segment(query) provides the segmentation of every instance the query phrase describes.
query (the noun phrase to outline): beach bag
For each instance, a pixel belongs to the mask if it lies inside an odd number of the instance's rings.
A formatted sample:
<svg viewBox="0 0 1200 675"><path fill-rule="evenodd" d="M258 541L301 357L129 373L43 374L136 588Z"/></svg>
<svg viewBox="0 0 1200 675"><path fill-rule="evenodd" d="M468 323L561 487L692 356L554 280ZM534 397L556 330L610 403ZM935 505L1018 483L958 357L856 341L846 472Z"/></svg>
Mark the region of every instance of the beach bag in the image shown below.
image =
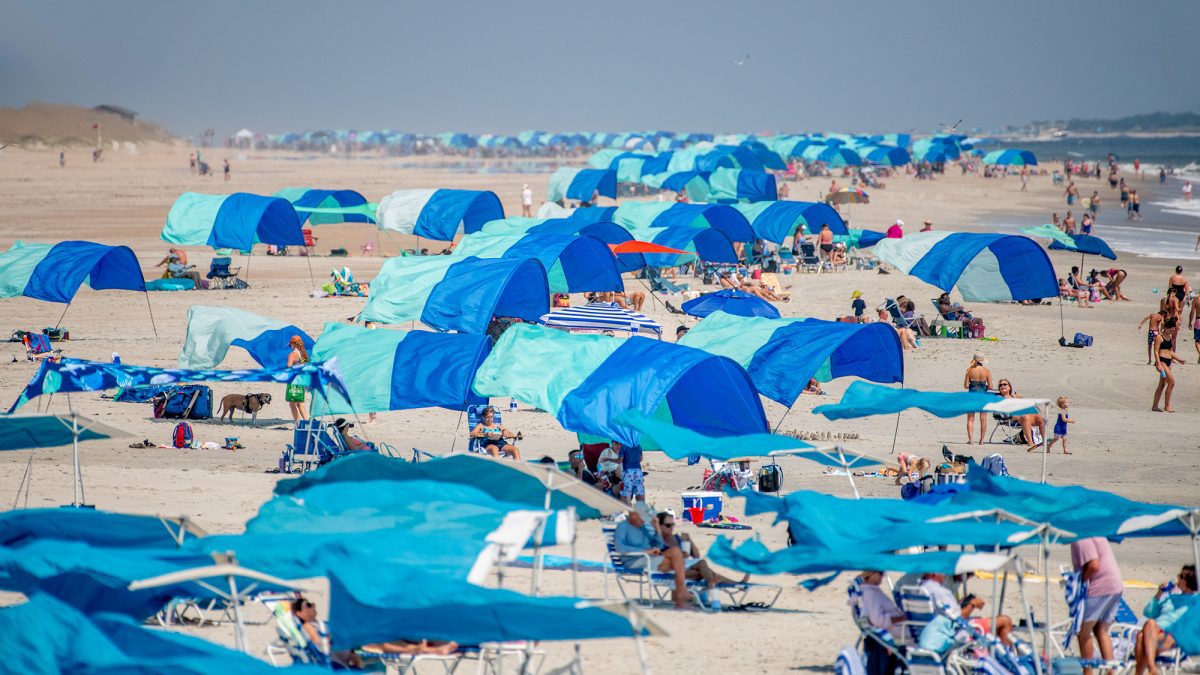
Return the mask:
<svg viewBox="0 0 1200 675"><path fill-rule="evenodd" d="M758 473L758 488L759 492L768 493L778 492L781 488L782 476L778 466L774 465L768 465L761 468Z"/></svg>
<svg viewBox="0 0 1200 675"><path fill-rule="evenodd" d="M212 389L205 385L184 385L176 388L162 397L161 406L156 399L154 408L156 417L167 418L208 419L212 417Z"/></svg>
<svg viewBox="0 0 1200 675"><path fill-rule="evenodd" d="M712 285L717 283L716 277L714 273L710 270L706 270L702 278L703 284L708 285Z"/></svg>
<svg viewBox="0 0 1200 675"><path fill-rule="evenodd" d="M172 441L173 447L178 449L191 447L193 440L193 432L189 423L182 422L175 425L172 435Z"/></svg>
<svg viewBox="0 0 1200 675"><path fill-rule="evenodd" d="M285 397L285 401L290 402L301 402L305 401L306 395L306 391L303 385L296 383L292 383L287 386Z"/></svg>
<svg viewBox="0 0 1200 675"><path fill-rule="evenodd" d="M982 319L976 318L971 320L968 329L968 334L971 338L980 339L985 338L985 325Z"/></svg>
<svg viewBox="0 0 1200 675"><path fill-rule="evenodd" d="M61 341L70 339L70 335L68 330L64 328L44 328L42 332L44 334L53 342Z"/></svg>
<svg viewBox="0 0 1200 675"><path fill-rule="evenodd" d="M1075 333L1073 340L1073 345L1080 347L1090 347L1093 343L1093 337L1089 335L1081 333Z"/></svg>

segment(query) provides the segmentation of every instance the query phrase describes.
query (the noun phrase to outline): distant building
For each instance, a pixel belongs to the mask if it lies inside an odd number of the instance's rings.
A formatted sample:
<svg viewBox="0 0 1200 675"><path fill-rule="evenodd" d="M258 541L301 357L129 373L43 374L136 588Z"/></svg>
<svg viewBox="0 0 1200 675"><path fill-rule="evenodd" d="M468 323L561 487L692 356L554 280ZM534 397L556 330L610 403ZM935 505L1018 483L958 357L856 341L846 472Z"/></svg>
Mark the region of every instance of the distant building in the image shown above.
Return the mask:
<svg viewBox="0 0 1200 675"><path fill-rule="evenodd" d="M94 107L93 110L117 115L131 122L133 122L137 114L136 112L123 107L109 104L103 104Z"/></svg>

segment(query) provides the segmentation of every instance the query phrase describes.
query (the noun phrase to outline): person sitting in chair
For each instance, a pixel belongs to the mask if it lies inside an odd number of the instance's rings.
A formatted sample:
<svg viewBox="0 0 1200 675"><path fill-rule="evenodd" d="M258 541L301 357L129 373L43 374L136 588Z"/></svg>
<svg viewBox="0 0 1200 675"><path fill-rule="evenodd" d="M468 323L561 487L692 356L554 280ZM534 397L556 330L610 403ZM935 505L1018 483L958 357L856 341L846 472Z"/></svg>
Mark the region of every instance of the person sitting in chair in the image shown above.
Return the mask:
<svg viewBox="0 0 1200 675"><path fill-rule="evenodd" d="M158 267L166 265L169 278L186 278L192 280L196 289L202 289L206 288L199 272L195 271L193 266L189 265L186 252L173 247L168 249L168 255L155 266Z"/></svg>
<svg viewBox="0 0 1200 675"><path fill-rule="evenodd" d="M351 451L375 451L374 447L369 443L359 438L348 433L348 429L355 425L342 418L338 418L333 425L341 438L344 446Z"/></svg>
<svg viewBox="0 0 1200 675"><path fill-rule="evenodd" d="M514 461L521 461L520 449L508 440L515 438L515 434L502 426L495 421L495 409L490 406L483 411L480 423L475 426L470 435L474 438L485 439L481 446L493 457L499 458L501 452L507 452Z"/></svg>
<svg viewBox="0 0 1200 675"><path fill-rule="evenodd" d="M1174 638L1170 634L1171 627L1187 610L1187 605L1176 605L1175 600L1180 595L1191 595L1197 592L1196 569L1194 565L1184 565L1177 576L1178 585L1169 582L1159 586L1158 591L1145 607L1143 612L1147 619L1137 635L1136 646L1136 675L1141 675L1147 670L1156 673L1155 661L1160 653L1175 646Z"/></svg>

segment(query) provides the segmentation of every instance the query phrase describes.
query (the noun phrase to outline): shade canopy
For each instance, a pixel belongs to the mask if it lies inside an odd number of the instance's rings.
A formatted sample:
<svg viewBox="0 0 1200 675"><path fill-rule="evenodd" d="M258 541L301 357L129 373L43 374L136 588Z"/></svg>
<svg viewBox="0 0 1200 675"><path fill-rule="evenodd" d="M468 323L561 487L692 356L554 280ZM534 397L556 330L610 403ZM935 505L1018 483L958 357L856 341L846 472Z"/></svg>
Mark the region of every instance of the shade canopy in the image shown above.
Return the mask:
<svg viewBox="0 0 1200 675"><path fill-rule="evenodd" d="M628 231L638 241L648 242L674 249L688 251L688 255L649 253L643 254L646 266L658 268L675 267L698 259L712 263L737 264L738 258L733 242L723 233L714 229L683 227L647 227L643 228L631 227Z"/></svg>
<svg viewBox="0 0 1200 675"><path fill-rule="evenodd" d="M550 327L568 330L613 331L622 331L634 334L641 333L662 334L662 325L643 314L621 307L614 302L594 302L585 305L556 310L541 316L540 322Z"/></svg>
<svg viewBox="0 0 1200 675"><path fill-rule="evenodd" d="M1038 164L1036 157L1033 153L1027 150L1013 149L1003 149L989 152L984 156L983 160L984 164L999 165L1034 166Z"/></svg>
<svg viewBox="0 0 1200 675"><path fill-rule="evenodd" d="M385 197L379 202L376 218L379 229L424 237L441 241L451 241L460 232L471 233L480 230L486 222L504 218L503 207L497 195L490 191L447 189L409 189L396 191Z"/></svg>
<svg viewBox="0 0 1200 675"><path fill-rule="evenodd" d="M207 246L247 251L257 242L281 246L303 246L305 242L299 217L288 199L243 193L227 195L212 195L187 192L179 197L169 211L161 236L163 240L175 244L193 246Z"/></svg>
<svg viewBox="0 0 1200 675"><path fill-rule="evenodd" d="M862 157L867 163L876 164L887 166L902 166L911 162L912 158L907 150L895 146L877 145L859 149Z"/></svg>
<svg viewBox="0 0 1200 675"><path fill-rule="evenodd" d="M477 373L474 389L480 396L509 396L550 412L564 428L637 445L641 434L615 420L620 413L632 409L715 437L765 432L767 428L762 406L745 371L732 360L680 345L638 337L618 339L600 335L571 334L541 326L516 324L506 331ZM721 392L720 398L710 395L715 391Z"/></svg>
<svg viewBox="0 0 1200 675"><path fill-rule="evenodd" d="M75 439L73 428L77 425L79 429L78 441L99 440L129 436L127 432L82 416L69 414L22 415L0 414L0 451L58 447L72 444ZM0 539L3 539L4 523L0 518Z"/></svg>
<svg viewBox="0 0 1200 675"><path fill-rule="evenodd" d="M618 244L634 240L628 230L608 220L589 220L582 218L533 218L512 217L490 222L483 227L482 233L515 235L532 234L583 235L597 238L609 245ZM616 255L618 268L621 272L637 271L646 266L646 262L642 255L635 253L624 253ZM579 209L576 211L586 211L591 209Z"/></svg>
<svg viewBox="0 0 1200 675"><path fill-rule="evenodd" d="M681 344L728 357L746 368L757 390L766 397L784 405L792 405L813 377L823 381L846 376L853 376L884 383L902 382L904 375L903 353L896 332L883 323L857 324L809 319L781 319L736 316L719 311L707 317L680 339Z"/></svg>
<svg viewBox="0 0 1200 675"><path fill-rule="evenodd" d="M1004 398L998 395L981 392L931 392L912 389L898 389L862 382L854 382L847 389L839 403L818 406L812 410L814 414L823 415L830 420L849 419L874 415L899 413L910 408L918 408L936 416L944 418L956 417L970 413L981 412L1015 415L1033 414L1038 412L1038 406L1047 402L1039 399Z"/></svg>
<svg viewBox="0 0 1200 675"><path fill-rule="evenodd" d="M1079 234L1081 235L1065 235L1072 241L1069 245L1059 240L1052 241L1048 247L1052 250L1066 250L1091 255L1098 255L1111 260L1117 260L1117 255L1104 240L1096 236Z"/></svg>
<svg viewBox="0 0 1200 675"><path fill-rule="evenodd" d="M533 322L549 310L549 290L545 269L537 259L488 259L450 256L393 257L386 261L371 286L371 294L359 318L364 321L392 324L419 320L435 330L483 334L494 317L514 317Z"/></svg>
<svg viewBox="0 0 1200 675"><path fill-rule="evenodd" d="M744 169L721 168L711 172L691 171L658 174L651 176L643 176L642 182L652 187L678 192L687 191L688 196L694 201L707 201L723 203L773 201L777 199L776 181L773 175L764 172Z"/></svg>
<svg viewBox="0 0 1200 675"><path fill-rule="evenodd" d="M312 359L322 361L336 358L353 405L337 393L313 398L313 415L374 412L435 407L458 409L487 402L470 391L476 370L490 349L491 341L485 334L455 334L368 328L329 322L312 350Z"/></svg>
<svg viewBox="0 0 1200 675"><path fill-rule="evenodd" d="M312 225L333 224L346 222L375 224L375 219L366 213L354 212L339 213L335 211L349 207L368 205L366 198L359 192L347 189L335 190L308 188L286 188L276 192L274 196L289 200L296 210L301 223L307 222ZM328 212L311 212L306 209L328 209Z"/></svg>
<svg viewBox="0 0 1200 675"><path fill-rule="evenodd" d="M1052 264L1044 249L1031 238L1015 235L951 232L920 232L900 238L887 238L875 245L874 251L877 258L946 292L957 286L964 299L970 301L1015 301L1057 297L1058 285Z"/></svg>
<svg viewBox="0 0 1200 675"><path fill-rule="evenodd" d="M537 233L518 234L480 232L464 236L454 249L453 257L464 257L520 259L534 258L540 261L546 270L550 292L558 293L573 293L595 291L621 291L625 287L616 257L606 243L600 239L589 235Z"/></svg>
<svg viewBox="0 0 1200 675"><path fill-rule="evenodd" d="M774 434L754 434L732 437L712 437L659 420L654 419L636 411L628 411L619 416L618 421L638 430L654 447L673 459L679 460L695 456L699 456L721 461L727 461L737 457L754 456L769 456L773 454L815 448L811 444L791 437Z"/></svg>
<svg viewBox="0 0 1200 675"><path fill-rule="evenodd" d="M616 208L608 219L630 230L649 228L675 228L682 227L715 229L723 233L732 241L753 242L756 236L749 222L739 211L728 205L651 202L627 202Z"/></svg>
<svg viewBox="0 0 1200 675"><path fill-rule="evenodd" d="M847 226L839 214L827 204L812 202L782 201L768 201L762 202L732 205L749 220L757 238L781 245L786 238L795 234L802 229L811 234L817 234L823 225L828 225L835 235L849 234Z"/></svg>
<svg viewBox="0 0 1200 675"><path fill-rule="evenodd" d="M715 312L724 312L728 314L745 317L755 317L780 318L779 310L769 302L749 293L734 289L723 289L718 291L707 293L681 304L681 309L687 314L701 318L706 317Z"/></svg>
<svg viewBox="0 0 1200 675"><path fill-rule="evenodd" d="M585 202L593 202L596 195L615 199L617 195L617 171L610 169L591 169L572 167L560 167L550 178L546 199L552 203L567 199Z"/></svg>
<svg viewBox="0 0 1200 675"><path fill-rule="evenodd" d="M128 246L111 246L84 241L67 241L54 244L25 244L19 241L13 244L8 251L0 254L0 298L23 296L45 301L69 304L85 280L94 290L127 290L145 292L146 288L139 261Z"/></svg>
<svg viewBox="0 0 1200 675"><path fill-rule="evenodd" d="M267 368L285 368L292 349L289 343L292 337L299 336L307 350L311 350L315 340L295 325L231 307L193 305L188 311L187 328L184 344L178 360L178 367L189 369L209 369L217 367L224 359L231 345L245 349L256 363Z"/></svg>

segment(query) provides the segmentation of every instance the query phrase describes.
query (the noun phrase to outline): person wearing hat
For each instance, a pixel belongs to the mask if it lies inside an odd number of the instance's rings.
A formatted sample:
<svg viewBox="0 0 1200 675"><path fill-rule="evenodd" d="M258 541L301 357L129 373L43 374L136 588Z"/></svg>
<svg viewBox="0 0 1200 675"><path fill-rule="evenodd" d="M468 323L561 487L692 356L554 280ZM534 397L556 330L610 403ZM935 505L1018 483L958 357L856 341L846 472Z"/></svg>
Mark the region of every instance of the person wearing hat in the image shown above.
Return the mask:
<svg viewBox="0 0 1200 675"><path fill-rule="evenodd" d="M532 217L533 193L528 183L523 184L521 195L522 205L522 213L523 217Z"/></svg>
<svg viewBox="0 0 1200 675"><path fill-rule="evenodd" d="M370 444L349 433L349 429L355 425L349 422L344 418L338 418L333 424L334 429L338 432L346 449L350 451L373 451L374 449Z"/></svg>
<svg viewBox="0 0 1200 675"><path fill-rule="evenodd" d="M676 330L676 339L677 341L683 337L689 331L689 327L683 325L679 325Z"/></svg>
<svg viewBox="0 0 1200 675"><path fill-rule="evenodd" d="M886 238L903 238L903 230L904 222L898 218L893 225L889 227L886 233Z"/></svg>
<svg viewBox="0 0 1200 675"><path fill-rule="evenodd" d="M983 365L986 361L982 353L975 353L964 377L964 387L968 392L985 393L992 389L992 376L989 370ZM980 423L979 444L983 445L987 426L987 415L982 412L967 414L968 445L972 443L974 420L977 416Z"/></svg>
<svg viewBox="0 0 1200 675"><path fill-rule="evenodd" d="M852 301L852 309L855 319L860 323L864 323L866 318L865 316L866 304L862 297L860 290L854 290L851 295Z"/></svg>

